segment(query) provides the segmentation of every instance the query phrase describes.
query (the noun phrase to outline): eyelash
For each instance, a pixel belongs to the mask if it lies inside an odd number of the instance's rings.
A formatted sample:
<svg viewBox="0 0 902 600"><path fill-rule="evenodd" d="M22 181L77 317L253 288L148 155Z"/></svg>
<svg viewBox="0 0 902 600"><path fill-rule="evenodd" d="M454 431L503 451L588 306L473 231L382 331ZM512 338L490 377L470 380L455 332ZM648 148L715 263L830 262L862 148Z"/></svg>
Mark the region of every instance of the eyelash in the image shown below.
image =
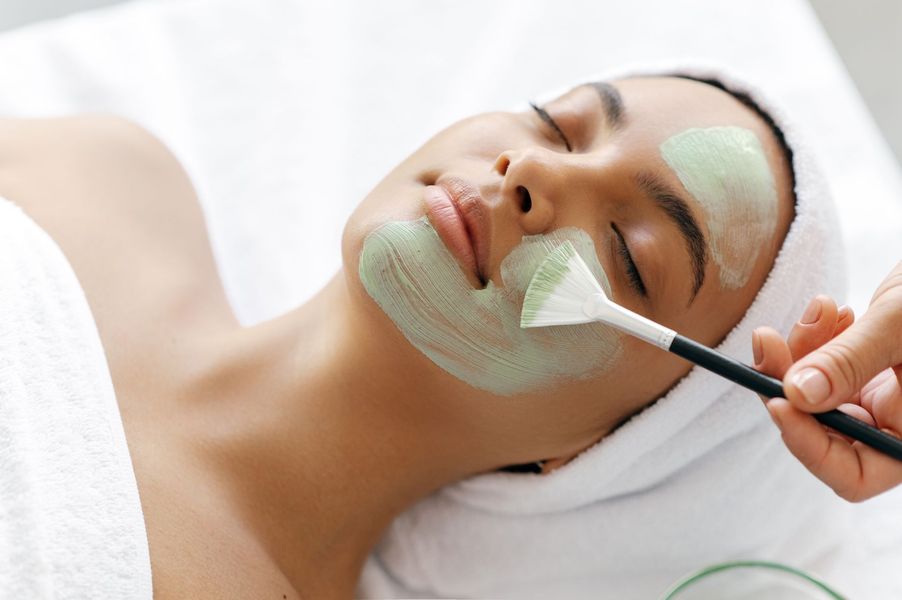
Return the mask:
<svg viewBox="0 0 902 600"><path fill-rule="evenodd" d="M630 285L637 293L644 297L647 297L647 290L636 265L626 244L625 240L617 227L612 223L612 227L618 239L618 244L617 251L623 261ZM568 152L572 152L572 146L564 133L551 116L542 108L532 102L528 102L530 106L547 125L551 127L564 143Z"/></svg>
<svg viewBox="0 0 902 600"><path fill-rule="evenodd" d="M531 102L529 102L530 107L537 113L541 120L554 130L557 135L563 142L568 152L572 152L572 146L564 133L551 116L542 108Z"/></svg>
<svg viewBox="0 0 902 600"><path fill-rule="evenodd" d="M623 237L616 225L610 225L618 238L617 251L623 261L630 285L633 289L643 297L647 297L647 290L639 272Z"/></svg>

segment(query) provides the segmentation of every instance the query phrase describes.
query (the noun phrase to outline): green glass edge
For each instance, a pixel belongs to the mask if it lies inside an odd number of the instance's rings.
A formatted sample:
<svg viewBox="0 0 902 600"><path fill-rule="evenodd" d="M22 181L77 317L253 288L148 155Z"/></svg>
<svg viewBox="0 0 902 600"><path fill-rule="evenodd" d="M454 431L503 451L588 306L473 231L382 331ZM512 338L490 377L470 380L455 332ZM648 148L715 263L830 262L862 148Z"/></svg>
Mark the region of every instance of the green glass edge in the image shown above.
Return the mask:
<svg viewBox="0 0 902 600"><path fill-rule="evenodd" d="M717 572L740 567L748 567L770 569L786 572L802 578L813 584L822 591L827 593L834 600L849 600L831 588L825 583L802 571L783 564L766 561L734 561L716 564L702 569L685 577L672 586L665 594L662 600L672 600L676 594L706 576Z"/></svg>

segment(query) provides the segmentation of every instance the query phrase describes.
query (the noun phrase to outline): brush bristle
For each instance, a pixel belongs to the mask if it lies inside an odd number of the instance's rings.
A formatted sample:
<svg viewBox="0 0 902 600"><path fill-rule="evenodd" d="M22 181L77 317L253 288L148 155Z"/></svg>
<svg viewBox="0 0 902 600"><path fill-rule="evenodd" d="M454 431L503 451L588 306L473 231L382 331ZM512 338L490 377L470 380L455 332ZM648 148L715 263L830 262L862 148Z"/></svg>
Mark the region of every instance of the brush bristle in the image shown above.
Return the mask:
<svg viewBox="0 0 902 600"><path fill-rule="evenodd" d="M593 294L604 293L593 274L577 252L572 242L566 241L550 253L539 267L531 280L526 292L521 313L521 328L584 323L594 321L583 312L584 301Z"/></svg>

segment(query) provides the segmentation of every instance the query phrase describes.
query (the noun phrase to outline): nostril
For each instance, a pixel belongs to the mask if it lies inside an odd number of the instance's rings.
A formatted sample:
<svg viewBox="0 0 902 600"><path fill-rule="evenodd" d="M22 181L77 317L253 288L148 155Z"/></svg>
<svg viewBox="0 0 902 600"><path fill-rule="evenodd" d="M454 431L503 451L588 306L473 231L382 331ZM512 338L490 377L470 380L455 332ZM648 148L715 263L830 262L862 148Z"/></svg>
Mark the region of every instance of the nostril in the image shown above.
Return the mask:
<svg viewBox="0 0 902 600"><path fill-rule="evenodd" d="M522 211L525 213L530 212L532 205L531 197L529 191L523 186L517 186L516 191L520 197Z"/></svg>

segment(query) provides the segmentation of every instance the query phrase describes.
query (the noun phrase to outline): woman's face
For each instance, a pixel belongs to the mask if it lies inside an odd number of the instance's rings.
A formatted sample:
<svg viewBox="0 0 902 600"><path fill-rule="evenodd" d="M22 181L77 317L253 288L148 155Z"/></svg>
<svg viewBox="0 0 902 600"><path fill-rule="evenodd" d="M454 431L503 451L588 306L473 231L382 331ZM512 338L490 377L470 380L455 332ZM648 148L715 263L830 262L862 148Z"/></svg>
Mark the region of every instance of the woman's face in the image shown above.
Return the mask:
<svg viewBox="0 0 902 600"><path fill-rule="evenodd" d="M571 239L616 302L712 347L741 319L767 275L792 217L792 182L787 160L768 126L753 111L728 94L707 84L678 78L640 78L579 86L542 106L522 113L494 112L467 118L440 132L391 172L364 200L346 225L343 242L346 276L364 315L403 361L411 383L461 396L492 425L522 434L524 462L582 449L671 387L691 366L675 357L597 324L530 330L517 328L523 290L547 251Z"/></svg>

